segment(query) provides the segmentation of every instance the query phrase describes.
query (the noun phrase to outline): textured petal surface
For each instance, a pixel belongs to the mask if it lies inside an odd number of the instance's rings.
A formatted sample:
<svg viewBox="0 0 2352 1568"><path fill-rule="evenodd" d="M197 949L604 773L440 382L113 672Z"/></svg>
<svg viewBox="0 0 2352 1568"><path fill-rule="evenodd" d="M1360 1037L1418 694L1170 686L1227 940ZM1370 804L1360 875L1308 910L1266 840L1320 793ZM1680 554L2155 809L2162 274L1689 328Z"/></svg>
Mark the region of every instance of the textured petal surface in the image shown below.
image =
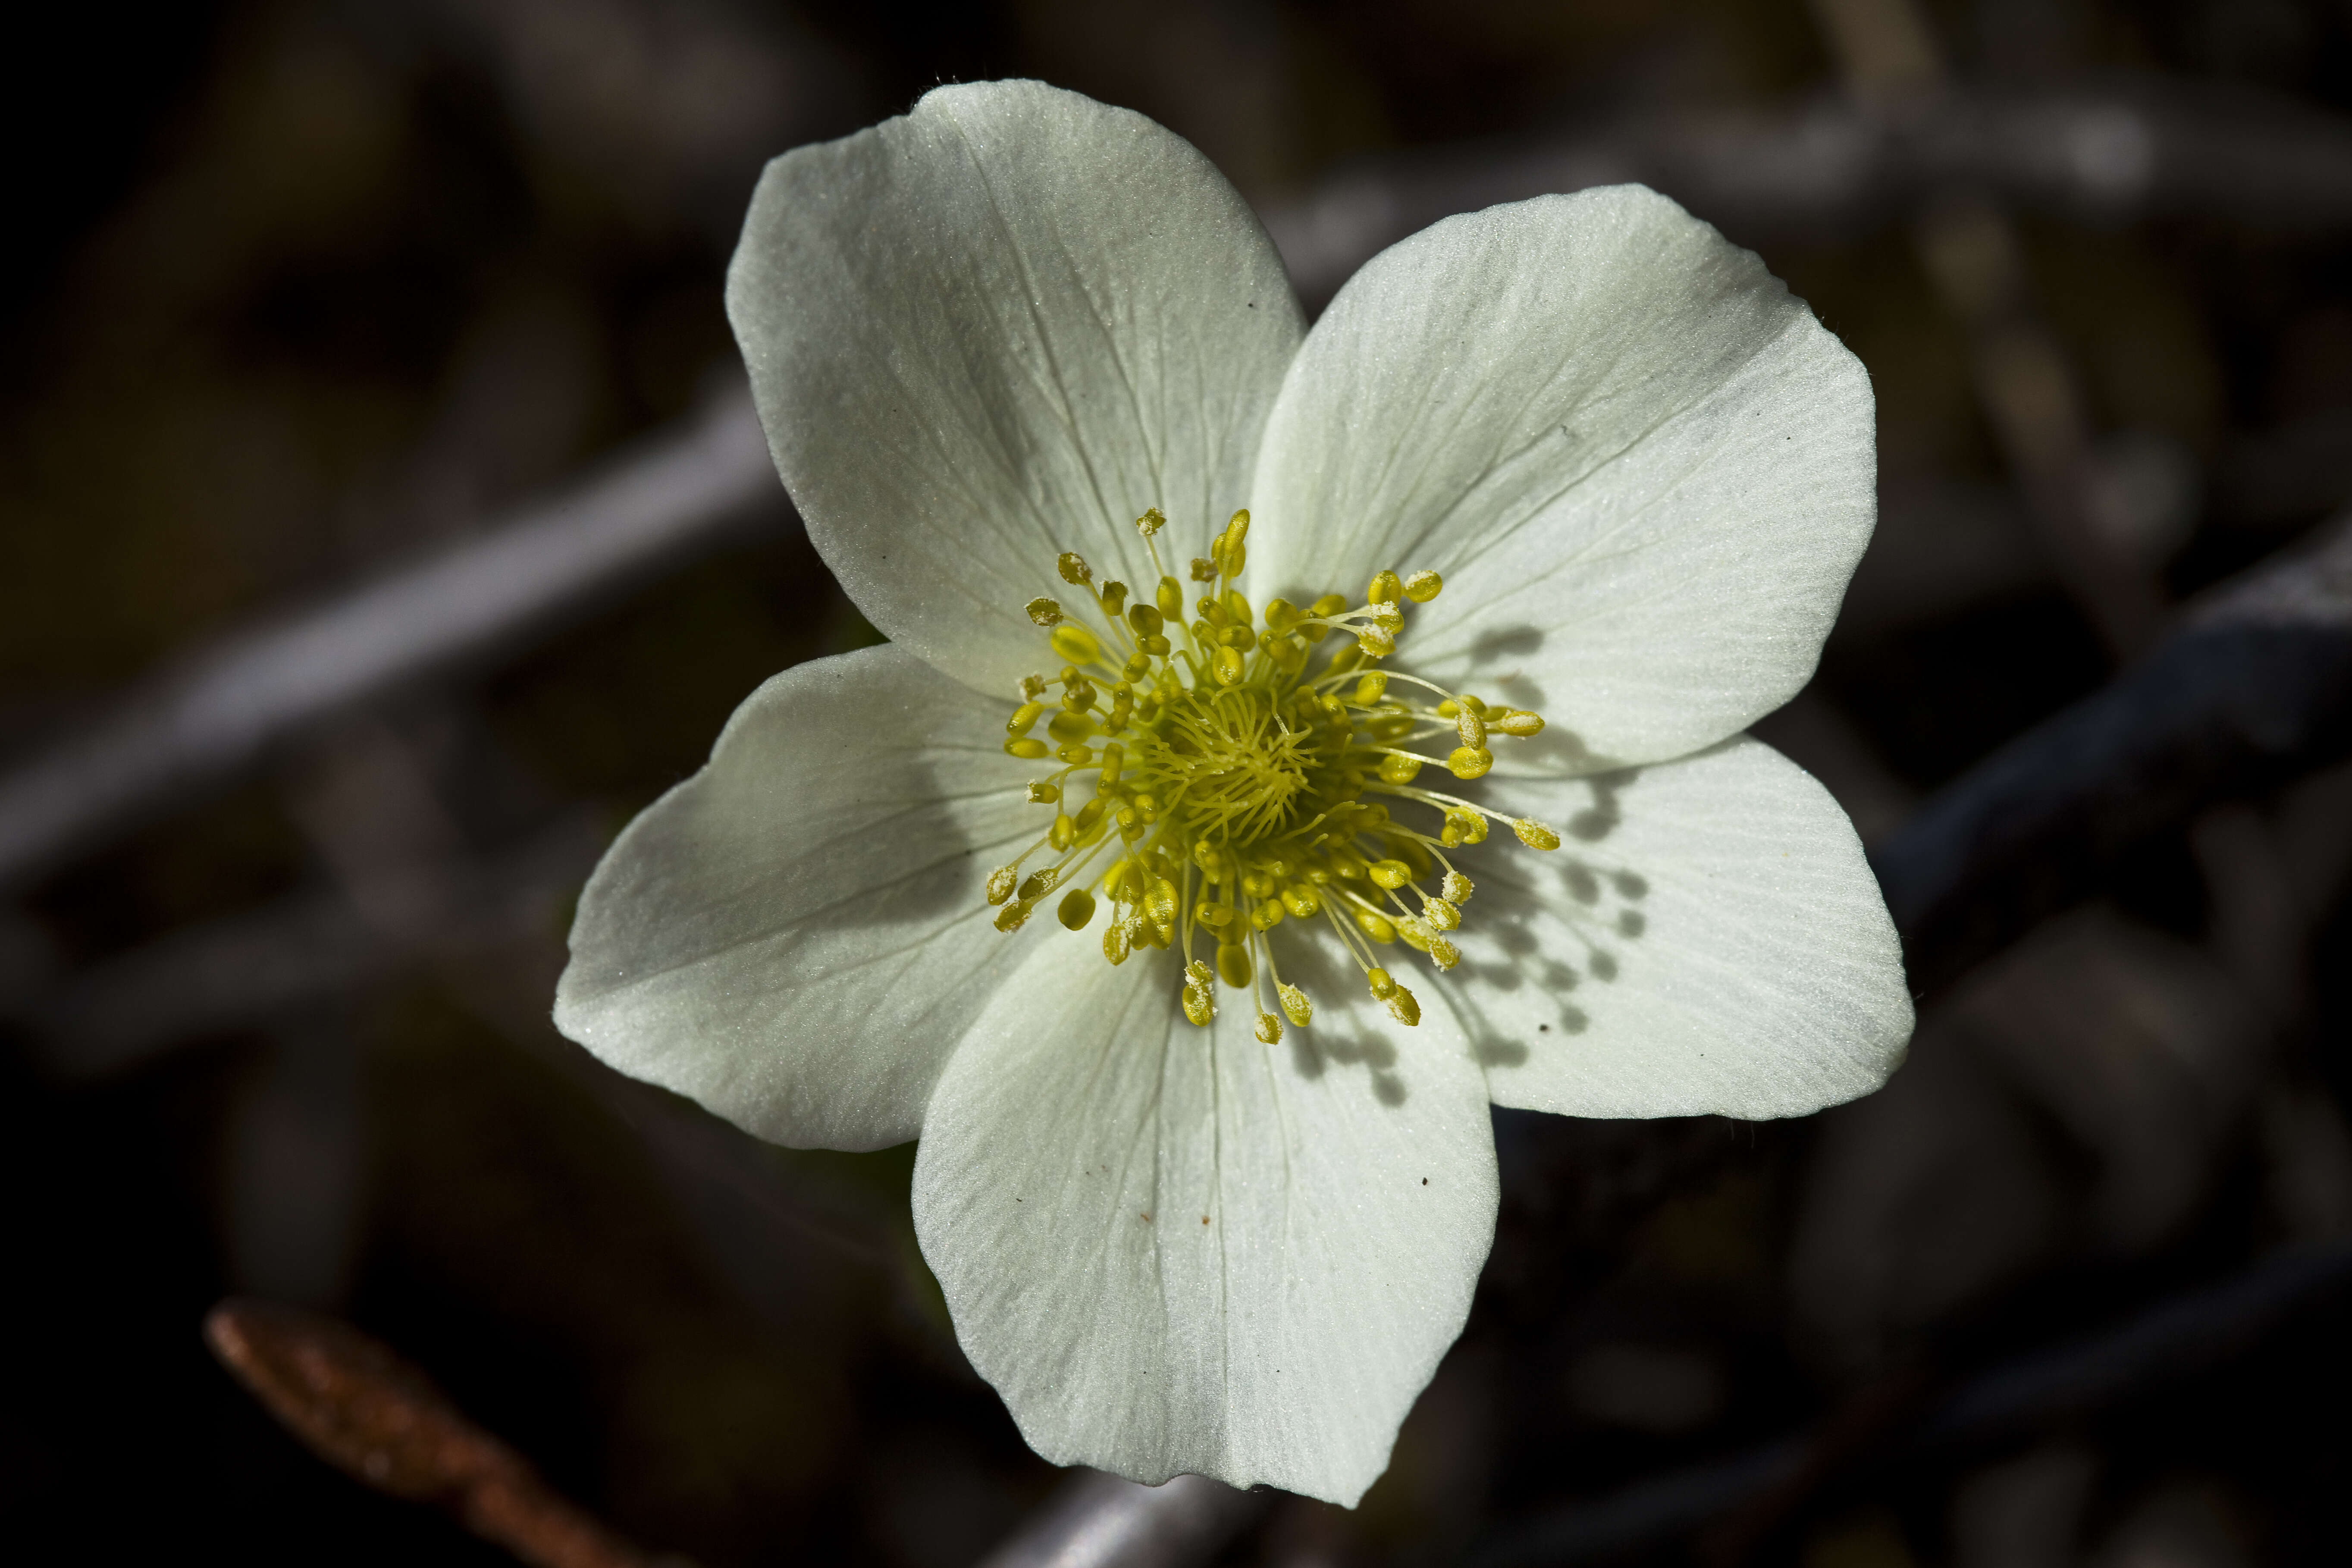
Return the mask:
<svg viewBox="0 0 2352 1568"><path fill-rule="evenodd" d="M1601 765L1677 757L1729 735L1794 694L1808 677L1875 518L1874 400L1862 365L1749 254L1656 194L1631 185L1538 199L1444 221L1377 257L1344 288L1297 357L1269 424L1253 489L1252 587L1302 601L1330 588L1360 597L1375 570L1435 568L1447 579L1442 597L1411 616L1402 652L1413 671L1544 711L1560 744L1577 743Z"/></svg>
<svg viewBox="0 0 2352 1568"><path fill-rule="evenodd" d="M1465 961L1439 987L1475 1044L1496 1103L1589 1117L1635 1117L1712 1113L1755 1119L1802 1114L1874 1090L1899 1062L1913 1014L1897 941L1857 838L1842 812L1818 783L1768 747L1743 737L1679 762L1564 783L1490 780L1481 800L1549 824L1563 846L1547 854L1523 848L1500 826L1465 866L1478 885L1458 939Z"/></svg>
<svg viewBox="0 0 2352 1568"><path fill-rule="evenodd" d="M940 88L907 115L841 141L796 150L772 163L759 185L729 278L728 304L777 464L819 550L872 624L950 674L996 694L1045 657L1021 606L1036 595L1068 595L1054 571L1057 552L1079 551L1105 575L1151 584L1132 520L1155 505L1181 528L1187 553L1243 504L1263 420L1304 329L1284 271L1258 221L1219 173L1190 145L1141 116L1031 81Z"/></svg>
<svg viewBox="0 0 2352 1568"><path fill-rule="evenodd" d="M1285 975L1317 996L1316 1025L1268 1047L1255 1039L1246 995L1219 987L1220 1016L1205 1032L1176 1014L1177 965L1161 953L1112 970L1099 958L1100 921L1086 933L1054 932L1001 992L952 1058L929 1109L913 1184L917 1230L973 1364L1000 1391L1031 1446L1054 1462L1087 1462L1154 1484L1175 1473L1204 1473L1240 1486L1262 1482L1350 1505L1384 1468L1400 1422L1461 1328L1493 1232L1497 1179L1485 1087L1464 1041L1443 1014L1406 1031L1347 1001L1361 990L1313 966L1316 943L1285 943Z"/></svg>
<svg viewBox="0 0 2352 1568"><path fill-rule="evenodd" d="M1003 714L903 650L884 647L801 665L770 679L736 710L703 770L641 814L617 839L583 892L554 1011L558 1028L618 1069L686 1094L759 1136L793 1145L870 1150L914 1138L940 1064L987 999L1010 940L992 929L982 894L987 873L1034 835L1017 767L1002 753Z"/></svg>

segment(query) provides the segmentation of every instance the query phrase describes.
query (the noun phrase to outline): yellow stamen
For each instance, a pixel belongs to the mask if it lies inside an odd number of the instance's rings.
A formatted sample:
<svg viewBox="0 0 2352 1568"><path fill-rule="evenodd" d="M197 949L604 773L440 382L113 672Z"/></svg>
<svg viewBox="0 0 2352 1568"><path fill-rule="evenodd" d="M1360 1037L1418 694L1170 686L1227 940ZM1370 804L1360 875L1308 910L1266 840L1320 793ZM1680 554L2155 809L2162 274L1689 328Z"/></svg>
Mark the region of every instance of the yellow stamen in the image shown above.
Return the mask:
<svg viewBox="0 0 2352 1568"><path fill-rule="evenodd" d="M1308 1027L1314 1005L1276 966L1282 926L1320 918L1400 1023L1418 1022L1418 1002L1372 959L1400 942L1446 970L1461 958L1447 934L1462 928L1472 885L1443 853L1486 839L1488 816L1475 803L1423 786L1433 728L1449 723L1461 744L1443 760L1454 778L1478 779L1493 767L1492 736L1538 734L1542 718L1378 666L1397 653L1408 604L1427 604L1443 587L1436 572L1376 574L1360 603L1326 593L1303 608L1280 598L1255 605L1241 589L1251 516L1237 510L1190 563L1191 591L1154 542L1168 520L1155 508L1135 520L1155 574L1144 595L1106 579L1075 552L1059 555L1055 573L1101 613L1072 621L1052 597L1026 606L1059 663L1058 675L1027 677L1006 726L1004 751L1025 760L1057 757L1061 770L1025 787L1026 798L1051 813L1039 842L986 880L999 929L1016 931L1048 897L1066 928L1088 928L1102 900L1111 906L1100 943L1106 963L1181 947L1181 1010L1197 1026L1213 1019L1217 982L1250 992L1257 1037L1273 1045L1285 1026ZM1557 848L1559 837L1539 824L1503 816L1526 845ZM1434 823L1392 819L1391 811L1434 813Z"/></svg>

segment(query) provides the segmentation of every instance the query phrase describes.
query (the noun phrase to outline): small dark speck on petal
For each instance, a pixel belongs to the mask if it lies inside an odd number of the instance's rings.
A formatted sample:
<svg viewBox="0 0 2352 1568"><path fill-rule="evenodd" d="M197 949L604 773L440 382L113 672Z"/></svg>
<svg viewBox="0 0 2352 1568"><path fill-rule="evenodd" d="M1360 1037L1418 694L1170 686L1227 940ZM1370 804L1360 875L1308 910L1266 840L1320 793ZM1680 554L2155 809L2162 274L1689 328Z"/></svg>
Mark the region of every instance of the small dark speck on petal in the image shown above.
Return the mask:
<svg viewBox="0 0 2352 1568"><path fill-rule="evenodd" d="M1550 1025L1547 1024L1538 1024L1539 1032L1549 1032Z"/></svg>
<svg viewBox="0 0 2352 1568"><path fill-rule="evenodd" d="M1425 1185L1429 1184L1428 1178L1425 1177L1422 1179L1422 1184Z"/></svg>
<svg viewBox="0 0 2352 1568"><path fill-rule="evenodd" d="M1201 1223L1205 1226L1209 1226L1212 1223L1209 1215L1202 1215Z"/></svg>
<svg viewBox="0 0 2352 1568"><path fill-rule="evenodd" d="M1140 1214L1141 1220L1146 1223L1150 1223L1152 1217L1149 1211L1145 1211Z"/></svg>

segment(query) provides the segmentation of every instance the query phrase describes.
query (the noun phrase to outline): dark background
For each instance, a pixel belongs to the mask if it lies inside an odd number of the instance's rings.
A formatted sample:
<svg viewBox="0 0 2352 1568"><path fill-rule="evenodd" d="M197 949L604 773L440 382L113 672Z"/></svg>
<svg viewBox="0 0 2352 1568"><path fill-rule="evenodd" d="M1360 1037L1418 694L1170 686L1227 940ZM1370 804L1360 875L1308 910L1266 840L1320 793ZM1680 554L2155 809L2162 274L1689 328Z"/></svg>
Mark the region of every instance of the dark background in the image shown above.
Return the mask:
<svg viewBox="0 0 2352 1568"><path fill-rule="evenodd" d="M0 1363L0 1541L11 1557L124 1562L210 1549L251 1562L504 1561L436 1513L373 1495L299 1448L206 1355L197 1324L233 1290L326 1309L386 1340L616 1529L712 1566L819 1560L954 1568L999 1541L1055 1483L959 1355L905 1215L911 1149L858 1157L765 1150L596 1068L542 1022L577 876L609 833L699 762L732 706L775 668L873 639L782 513L496 661L341 717L227 789L134 826L0 902L0 1143L8 1331ZM764 5L744 0L318 1L29 8L4 53L13 237L0 261L0 761L35 757L141 676L250 622L467 537L631 437L687 416L730 373L720 272L763 158L897 113L937 81L1029 74L1144 110L1197 142L1262 210L1289 213L1367 170L1501 166L1526 146L1841 110L1855 80L1802 5L1685 0ZM1286 1500L1228 1551L1234 1563L1445 1562L1571 1500L1824 1422L1860 1433L1808 1486L1724 1534L1666 1533L1653 1556L1820 1565L2328 1563L2352 1557L2346 1302L2322 1291L2204 1363L2155 1372L2060 1419L1886 1463L1919 1396L2351 1228L2352 778L2317 755L2283 789L2137 839L2091 890L1927 996L1914 1060L1881 1096L1805 1122L1581 1123L1498 1111L1505 1212L1472 1321L1360 1511ZM1924 188L1827 213L1699 195L1684 197L1765 257L1868 364L1879 395L1885 520L1812 689L1761 731L1829 782L1873 842L2009 739L2102 686L2116 658L2036 528L1966 317L1923 261ZM2183 199L2126 212L2019 202L2022 302L2076 377L2092 471L2118 496L2115 555L2179 598L2272 555L2352 500L2352 213ZM2352 114L2352 6L2336 0L1974 0L1929 13L1957 80L2021 93L2128 90L2329 142ZM569 847L499 930L319 962L301 939L370 857L472 863L548 842ZM2268 925L2223 908L2250 886Z"/></svg>

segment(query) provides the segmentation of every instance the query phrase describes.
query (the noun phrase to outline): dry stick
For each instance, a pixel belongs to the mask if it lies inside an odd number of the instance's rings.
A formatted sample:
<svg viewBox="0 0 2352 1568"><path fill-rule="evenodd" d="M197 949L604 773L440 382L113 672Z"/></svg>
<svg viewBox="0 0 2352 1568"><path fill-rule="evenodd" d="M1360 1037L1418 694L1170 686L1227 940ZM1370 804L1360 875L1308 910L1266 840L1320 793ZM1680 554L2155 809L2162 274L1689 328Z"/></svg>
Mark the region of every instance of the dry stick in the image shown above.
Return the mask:
<svg viewBox="0 0 2352 1568"><path fill-rule="evenodd" d="M270 1413L318 1456L370 1487L404 1500L436 1506L455 1516L468 1531L506 1548L532 1568L649 1568L659 1560L627 1542L547 1487L526 1459L494 1436L470 1422L420 1373L381 1342L336 1320L280 1304L232 1298L215 1306L204 1321L205 1342L219 1360Z"/></svg>
<svg viewBox="0 0 2352 1568"><path fill-rule="evenodd" d="M2352 1245L2339 1244L2275 1256L2215 1285L2171 1298L2108 1331L2002 1364L1955 1386L1916 1420L1898 1420L1868 1449L1837 1431L1793 1435L1717 1461L1646 1478L1615 1492L1525 1518L1496 1532L1468 1558L1469 1568L1561 1568L1627 1558L1686 1536L1707 1522L1826 1476L1817 1461L1827 1452L1843 1457L1853 1473L1987 1448L2051 1425L2079 1419L2164 1383L2210 1373L2241 1358L2286 1322L2352 1290ZM1905 1390L1887 1403L1896 1412L1917 1409Z"/></svg>
<svg viewBox="0 0 2352 1568"><path fill-rule="evenodd" d="M146 819L178 809L264 764L289 741L378 700L514 653L563 621L631 590L698 552L791 516L747 393L736 388L713 398L699 414L621 454L562 491L441 555L384 575L313 608L255 626L142 682L86 729L0 777L0 889L21 886Z"/></svg>
<svg viewBox="0 0 2352 1568"><path fill-rule="evenodd" d="M1946 87L1894 121L1851 104L1805 102L1770 112L1641 112L1543 135L1422 149L1347 164L1297 202L1265 215L1301 294L1319 304L1378 250L1446 216L1541 195L1633 181L1657 187L1746 243L1832 238L1865 232L1913 207L1921 190L1963 186L2062 216L2109 223L2143 216L2180 216L2295 231L2340 229L2352 223L2352 123L2282 98L2210 94L2180 80L2156 79L2050 88Z"/></svg>
<svg viewBox="0 0 2352 1568"><path fill-rule="evenodd" d="M1207 1561L1272 1504L1272 1494L1242 1491L1198 1475L1181 1475L1159 1487L1148 1487L1098 1472L1080 1468L1037 1511L984 1559L980 1568L1191 1568Z"/></svg>

